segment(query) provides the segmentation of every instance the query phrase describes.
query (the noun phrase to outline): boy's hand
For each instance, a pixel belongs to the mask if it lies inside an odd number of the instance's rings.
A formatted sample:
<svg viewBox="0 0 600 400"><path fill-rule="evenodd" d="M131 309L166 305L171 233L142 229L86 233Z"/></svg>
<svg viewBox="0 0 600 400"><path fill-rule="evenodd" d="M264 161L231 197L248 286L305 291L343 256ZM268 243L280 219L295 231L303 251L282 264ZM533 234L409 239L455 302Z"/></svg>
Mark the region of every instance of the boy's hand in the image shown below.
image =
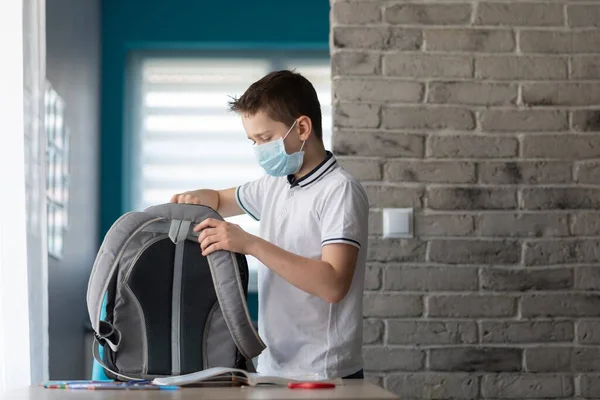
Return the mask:
<svg viewBox="0 0 600 400"><path fill-rule="evenodd" d="M237 253L248 254L253 242L258 238L246 232L237 225L216 219L209 218L194 227L195 232L201 231L198 241L201 246L203 256L206 256L217 250L225 250Z"/></svg>
<svg viewBox="0 0 600 400"><path fill-rule="evenodd" d="M209 190L201 189L199 190L190 191L173 195L170 200L171 203L189 204L204 205L213 205L215 202L218 207L218 195L215 191Z"/></svg>

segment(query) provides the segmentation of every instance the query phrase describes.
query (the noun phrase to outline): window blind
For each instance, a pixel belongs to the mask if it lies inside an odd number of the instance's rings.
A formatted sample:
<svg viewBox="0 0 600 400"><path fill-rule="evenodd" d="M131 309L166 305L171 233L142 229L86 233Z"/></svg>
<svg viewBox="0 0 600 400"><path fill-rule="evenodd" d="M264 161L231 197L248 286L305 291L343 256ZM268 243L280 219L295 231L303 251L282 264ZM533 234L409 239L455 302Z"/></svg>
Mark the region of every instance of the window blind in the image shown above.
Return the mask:
<svg viewBox="0 0 600 400"><path fill-rule="evenodd" d="M133 146L135 151L133 173L132 199L135 209L143 209L151 205L167 202L173 194L199 188L220 189L237 186L246 182L260 178L264 172L256 163L251 143L247 138L238 115L227 110L227 104L231 97L240 97L250 84L275 69L292 69L302 74L314 84L321 104L323 116L323 135L326 148L331 148L331 88L329 59L325 57L288 57L265 55L261 57L147 57L142 59L139 65L140 86L133 100L136 130ZM226 219L239 225L248 232L258 235L259 231L258 223L246 215ZM251 290L255 290L258 261L248 256L249 267L251 271Z"/></svg>

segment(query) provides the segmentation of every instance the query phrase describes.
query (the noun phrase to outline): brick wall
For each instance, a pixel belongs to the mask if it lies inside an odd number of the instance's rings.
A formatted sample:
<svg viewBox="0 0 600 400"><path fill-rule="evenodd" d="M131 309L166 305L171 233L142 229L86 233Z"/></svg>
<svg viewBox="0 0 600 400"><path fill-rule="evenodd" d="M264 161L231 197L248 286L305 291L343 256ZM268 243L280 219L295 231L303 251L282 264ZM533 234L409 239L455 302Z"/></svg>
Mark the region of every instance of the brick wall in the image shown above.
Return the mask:
<svg viewBox="0 0 600 400"><path fill-rule="evenodd" d="M366 368L371 379L405 398L600 398L600 265L600 144L600 1L555 0L539 1L332 1L332 66L334 102L334 150L346 167L363 180L372 205L364 332ZM381 239L381 207L415 207L416 238L407 240Z"/></svg>

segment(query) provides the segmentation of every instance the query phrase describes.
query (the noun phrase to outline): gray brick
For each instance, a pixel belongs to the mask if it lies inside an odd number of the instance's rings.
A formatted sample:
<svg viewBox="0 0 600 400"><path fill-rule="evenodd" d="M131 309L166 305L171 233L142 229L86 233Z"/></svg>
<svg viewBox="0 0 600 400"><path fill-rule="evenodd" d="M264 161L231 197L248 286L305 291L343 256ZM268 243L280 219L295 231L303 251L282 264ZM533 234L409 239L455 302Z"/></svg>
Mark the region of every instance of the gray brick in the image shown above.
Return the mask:
<svg viewBox="0 0 600 400"><path fill-rule="evenodd" d="M600 213L594 212L583 212L581 213L576 213L571 216L572 225L571 229L574 236L600 236Z"/></svg>
<svg viewBox="0 0 600 400"><path fill-rule="evenodd" d="M380 110L380 106L377 105L365 104L340 103L335 106L333 120L334 126L339 127L366 128L374 128L379 126L380 121L379 116Z"/></svg>
<svg viewBox="0 0 600 400"><path fill-rule="evenodd" d="M483 214L477 217L476 221L478 234L484 236L519 237L544 237L565 236L569 235L568 217L564 214L537 214L494 213L492 214Z"/></svg>
<svg viewBox="0 0 600 400"><path fill-rule="evenodd" d="M474 231L474 217L469 215L428 214L426 215L417 215L415 218L415 234L420 237L425 236L470 236Z"/></svg>
<svg viewBox="0 0 600 400"><path fill-rule="evenodd" d="M428 149L427 153L429 157L438 158L500 158L513 157L518 154L518 139L511 137L492 137L486 136L464 135L457 136L453 135L444 135L442 136L431 136L428 142Z"/></svg>
<svg viewBox="0 0 600 400"><path fill-rule="evenodd" d="M439 400L450 399L463 400L476 398L478 394L478 378L470 374L458 373L439 373L428 372L424 373L411 373L391 374L386 379L388 389L403 399L422 399Z"/></svg>
<svg viewBox="0 0 600 400"><path fill-rule="evenodd" d="M431 82L429 88L429 93L427 102L438 104L454 104L477 105L483 105L487 106L516 104L517 98L517 86L512 84L480 82Z"/></svg>
<svg viewBox="0 0 600 400"><path fill-rule="evenodd" d="M508 268L482 268L481 273L481 286L483 290L502 291L511 291L560 290L573 288L574 282L573 270L569 268L520 269Z"/></svg>
<svg viewBox="0 0 600 400"><path fill-rule="evenodd" d="M573 378L569 376L550 374L497 374L497 375L485 375L482 380L482 396L488 398L508 399L525 398L533 399L540 398L557 398L570 397L574 395L574 389Z"/></svg>
<svg viewBox="0 0 600 400"><path fill-rule="evenodd" d="M372 293L367 292L364 296L364 317L383 318L414 317L418 317L422 315L423 311L423 302L421 296L416 295Z"/></svg>
<svg viewBox="0 0 600 400"><path fill-rule="evenodd" d="M523 317L596 317L600 316L600 296L591 294L579 294L575 293L569 294L560 294L537 294L525 295L522 300L521 308Z"/></svg>
<svg viewBox="0 0 600 400"><path fill-rule="evenodd" d="M395 4L384 8L384 21L393 24L410 24L433 25L451 25L466 24L470 22L471 14L471 4Z"/></svg>
<svg viewBox="0 0 600 400"><path fill-rule="evenodd" d="M388 36L384 47L388 50L417 50L421 49L423 38L422 30L414 29L392 28L388 28Z"/></svg>
<svg viewBox="0 0 600 400"><path fill-rule="evenodd" d="M513 32L508 30L472 29L446 29L425 30L425 39L428 51L453 51L476 52L512 52L515 48L515 40Z"/></svg>
<svg viewBox="0 0 600 400"><path fill-rule="evenodd" d="M595 399L598 397L598 393L600 393L600 375L594 374L596 375L590 375L586 374L581 376L579 381L580 385L580 395L585 398L591 399Z"/></svg>
<svg viewBox="0 0 600 400"><path fill-rule="evenodd" d="M379 265L367 265L365 276L365 290L377 290L381 288L382 276L382 271Z"/></svg>
<svg viewBox="0 0 600 400"><path fill-rule="evenodd" d="M369 228L368 230L370 235L381 235L382 233L382 213L381 211L377 211L371 210L369 214Z"/></svg>
<svg viewBox="0 0 600 400"><path fill-rule="evenodd" d="M430 350L430 370L439 371L490 372L517 372L521 370L521 364L522 350L514 348L497 348L475 347L469 347L465 348L436 348Z"/></svg>
<svg viewBox="0 0 600 400"><path fill-rule="evenodd" d="M382 261L386 262L393 261L409 262L424 261L425 259L427 243L414 239L374 239L369 241L369 250L367 256L369 260L376 261Z"/></svg>
<svg viewBox="0 0 600 400"><path fill-rule="evenodd" d="M475 164L471 162L439 161L418 161L396 160L388 160L384 166L384 176L387 181L406 182L439 183L472 183L476 181Z"/></svg>
<svg viewBox="0 0 600 400"><path fill-rule="evenodd" d="M523 85L522 92L523 103L530 106L559 106L596 105L600 103L600 84L596 84L587 82L589 83L535 83Z"/></svg>
<svg viewBox="0 0 600 400"><path fill-rule="evenodd" d="M600 290L600 266L586 267L581 267L575 268L575 288L582 290L593 290L595 291Z"/></svg>
<svg viewBox="0 0 600 400"><path fill-rule="evenodd" d="M382 111L382 123L385 128L394 129L431 129L440 130L447 129L470 130L475 128L475 119L473 113L469 110L457 108L435 107L397 107L385 106Z"/></svg>
<svg viewBox="0 0 600 400"><path fill-rule="evenodd" d="M600 189L576 187L568 188L526 188L522 190L523 207L527 209L595 209L600 207Z"/></svg>
<svg viewBox="0 0 600 400"><path fill-rule="evenodd" d="M472 240L454 239L440 240L433 240L430 242L429 257L430 261L451 264L500 264L507 265L519 263L521 250L519 243L512 241Z"/></svg>
<svg viewBox="0 0 600 400"><path fill-rule="evenodd" d="M572 78L579 79L600 79L600 56L576 56L572 58Z"/></svg>
<svg viewBox="0 0 600 400"><path fill-rule="evenodd" d="M596 161L586 161L588 162L577 163L575 169L575 178L577 182L581 183L585 183L596 184L600 183L600 162Z"/></svg>
<svg viewBox="0 0 600 400"><path fill-rule="evenodd" d="M411 345L429 345L452 344L472 344L477 342L477 327L475 321L419 321L397 320L390 320L388 323L388 344Z"/></svg>
<svg viewBox="0 0 600 400"><path fill-rule="evenodd" d="M370 132L343 132L337 131L333 136L333 148L336 155L355 155L366 156L389 157L412 157L421 158L424 154L425 140L423 136L414 134L404 133Z"/></svg>
<svg viewBox="0 0 600 400"><path fill-rule="evenodd" d="M511 56L484 56L475 58L475 77L481 79L512 80L540 80L567 79L568 73L567 60L563 58L540 56Z"/></svg>
<svg viewBox="0 0 600 400"><path fill-rule="evenodd" d="M577 339L580 344L600 344L600 320L582 320L577 322Z"/></svg>
<svg viewBox="0 0 600 400"><path fill-rule="evenodd" d="M546 135L526 136L523 140L523 157L547 158L566 159L574 159L576 160L600 157L600 135L567 135L561 134L559 135Z"/></svg>
<svg viewBox="0 0 600 400"><path fill-rule="evenodd" d="M384 49L389 36L389 31L387 28L365 27L342 27L334 25L332 29L333 31L333 48L342 49L346 48L351 49Z"/></svg>
<svg viewBox="0 0 600 400"><path fill-rule="evenodd" d="M555 183L568 183L572 181L571 163L567 162L539 161L533 161L531 162L488 162L479 164L479 179L481 183L492 184L532 184Z"/></svg>
<svg viewBox="0 0 600 400"><path fill-rule="evenodd" d="M597 262L600 257L600 239L561 239L563 240L543 241L538 241L525 244L525 263L528 265L547 265Z"/></svg>
<svg viewBox="0 0 600 400"><path fill-rule="evenodd" d="M333 44L334 48L341 49L347 48L352 49L391 50L416 50L420 49L422 41L422 35L421 30L384 27L347 27L333 26Z"/></svg>
<svg viewBox="0 0 600 400"><path fill-rule="evenodd" d="M600 110L580 110L572 112L572 123L573 129L577 131L588 132L600 132Z"/></svg>
<svg viewBox="0 0 600 400"><path fill-rule="evenodd" d="M363 351L365 367L366 371L384 372L385 371L416 371L423 368L425 360L425 354L422 350L397 348L379 347L364 347Z"/></svg>
<svg viewBox="0 0 600 400"><path fill-rule="evenodd" d="M342 156L337 158L338 163L349 172L357 179L370 181L381 180L382 176L381 162L379 159L369 158L346 157Z"/></svg>
<svg viewBox="0 0 600 400"><path fill-rule="evenodd" d="M378 75L381 71L381 57L379 54L360 51L337 51L332 54L332 59L331 63L333 68L333 76L346 75Z"/></svg>
<svg viewBox="0 0 600 400"><path fill-rule="evenodd" d="M410 207L419 208L421 203L422 188L396 186L373 184L363 184L364 187L367 193L371 207L376 207L380 208L389 207Z"/></svg>
<svg viewBox="0 0 600 400"><path fill-rule="evenodd" d="M481 113L481 126L484 131L493 132L515 132L558 131L568 129L568 116L565 111L557 110L486 110Z"/></svg>
<svg viewBox="0 0 600 400"><path fill-rule="evenodd" d="M511 343L564 342L571 342L574 337L574 331L573 322L569 321L483 321L481 325L482 343Z"/></svg>
<svg viewBox="0 0 600 400"><path fill-rule="evenodd" d="M478 288L478 272L476 268L472 267L436 267L414 266L397 266L393 267L389 267L385 270L384 289L390 291L476 291Z"/></svg>
<svg viewBox="0 0 600 400"><path fill-rule="evenodd" d="M596 347L597 348L574 348L572 353L573 361L572 368L577 372L600 372L600 349Z"/></svg>
<svg viewBox="0 0 600 400"><path fill-rule="evenodd" d="M336 98L342 101L352 101L372 103L389 102L421 102L423 94L423 84L412 81L373 78L369 79L355 78L342 78L333 81L333 91Z"/></svg>
<svg viewBox="0 0 600 400"><path fill-rule="evenodd" d="M384 329L384 325L383 321L374 319L363 319L363 344L371 344L380 343L382 340Z"/></svg>
<svg viewBox="0 0 600 400"><path fill-rule="evenodd" d="M528 371L533 372L596 372L600 371L600 349L596 348L581 348L559 347L539 347L525 350L525 362Z"/></svg>
<svg viewBox="0 0 600 400"><path fill-rule="evenodd" d="M464 318L486 318L511 317L515 315L516 311L516 303L513 297L494 295L460 295L433 295L429 297L428 302L429 317Z"/></svg>
<svg viewBox="0 0 600 400"><path fill-rule="evenodd" d="M377 2L347 2L337 1L332 4L333 16L333 22L339 24L364 24L375 23L381 21L381 15L380 4Z"/></svg>
<svg viewBox="0 0 600 400"><path fill-rule="evenodd" d="M459 187L450 188L444 187L433 187L427 189L427 199L429 208L439 210L472 210L513 209L517 207L516 190L511 188Z"/></svg>
<svg viewBox="0 0 600 400"><path fill-rule="evenodd" d="M447 55L415 54L389 54L383 56L383 71L384 75L414 78L468 78L473 76L473 61L472 57Z"/></svg>
<svg viewBox="0 0 600 400"><path fill-rule="evenodd" d="M476 23L480 25L497 25L520 26L560 26L564 25L564 21L563 4L557 4L517 2L517 3L482 2L477 9Z"/></svg>
<svg viewBox="0 0 600 400"><path fill-rule="evenodd" d="M591 53L600 52L600 31L522 31L520 37L520 48L523 53L536 53L553 54L576 53Z"/></svg>
<svg viewBox="0 0 600 400"><path fill-rule="evenodd" d="M568 22L570 26L575 27L600 27L600 6L596 5L569 5L567 9L568 17Z"/></svg>

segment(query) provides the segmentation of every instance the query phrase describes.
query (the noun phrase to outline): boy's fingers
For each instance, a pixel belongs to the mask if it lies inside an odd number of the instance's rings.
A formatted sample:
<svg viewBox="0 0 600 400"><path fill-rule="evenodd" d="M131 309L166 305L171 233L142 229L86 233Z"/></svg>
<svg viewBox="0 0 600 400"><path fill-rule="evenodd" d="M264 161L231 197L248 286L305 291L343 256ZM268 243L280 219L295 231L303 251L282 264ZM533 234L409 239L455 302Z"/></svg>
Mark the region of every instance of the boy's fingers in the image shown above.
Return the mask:
<svg viewBox="0 0 600 400"><path fill-rule="evenodd" d="M203 251L202 255L205 256L206 256L214 252L215 251L220 249L220 245L219 243L215 243L213 244Z"/></svg>
<svg viewBox="0 0 600 400"><path fill-rule="evenodd" d="M205 249L212 244L220 241L220 236L218 235L210 235L203 239L200 243L201 249L203 250Z"/></svg>
<svg viewBox="0 0 600 400"><path fill-rule="evenodd" d="M209 218L196 225L193 230L196 232L211 227L213 228L219 226L224 221L219 221L213 218Z"/></svg>
<svg viewBox="0 0 600 400"><path fill-rule="evenodd" d="M217 230L214 228L210 228L208 229L204 229L198 238L198 242L201 243L209 236L211 236L217 234Z"/></svg>

